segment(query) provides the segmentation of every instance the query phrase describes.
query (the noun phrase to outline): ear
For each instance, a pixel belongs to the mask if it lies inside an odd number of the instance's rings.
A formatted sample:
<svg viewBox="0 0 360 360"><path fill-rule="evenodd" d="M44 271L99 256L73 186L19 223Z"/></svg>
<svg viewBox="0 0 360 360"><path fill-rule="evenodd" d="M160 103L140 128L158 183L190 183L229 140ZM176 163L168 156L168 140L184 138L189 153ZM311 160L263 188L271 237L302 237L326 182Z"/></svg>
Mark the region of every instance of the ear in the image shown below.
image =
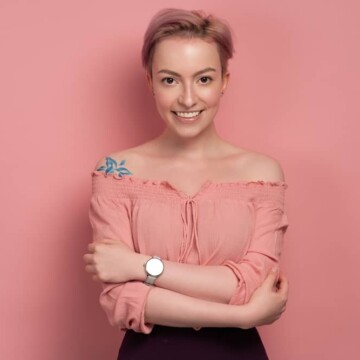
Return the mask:
<svg viewBox="0 0 360 360"><path fill-rule="evenodd" d="M152 94L153 92L153 84L151 76L151 75L146 69L146 78L149 89L151 92Z"/></svg>
<svg viewBox="0 0 360 360"><path fill-rule="evenodd" d="M224 92L228 84L230 76L230 74L228 71L227 73L223 75L222 84L221 92Z"/></svg>

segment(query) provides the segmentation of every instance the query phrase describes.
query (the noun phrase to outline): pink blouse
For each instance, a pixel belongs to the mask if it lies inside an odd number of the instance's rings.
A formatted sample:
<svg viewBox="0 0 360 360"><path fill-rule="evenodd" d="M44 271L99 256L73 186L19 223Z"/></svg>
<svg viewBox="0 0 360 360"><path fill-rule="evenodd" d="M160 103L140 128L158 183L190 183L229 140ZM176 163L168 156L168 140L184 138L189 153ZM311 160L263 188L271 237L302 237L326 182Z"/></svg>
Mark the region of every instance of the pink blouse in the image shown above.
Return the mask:
<svg viewBox="0 0 360 360"><path fill-rule="evenodd" d="M90 201L89 216L95 242L105 238L112 239L121 239L137 252L151 256L156 255L166 260L199 265L223 265L229 267L238 278L238 284L228 304L240 305L248 302L253 293L266 277L270 269L279 262L283 243L283 237L288 226L288 221L284 208L285 189L289 186L284 182L256 181L217 182L207 180L195 195L189 196L165 180L140 179L133 176L119 176L115 173L108 173L96 170L91 173L92 177L92 196ZM124 330L129 329L147 334L152 331L154 324L144 322L144 310L148 293L153 288L140 281L129 281L125 283L103 283L99 301L106 314L110 324Z"/></svg>

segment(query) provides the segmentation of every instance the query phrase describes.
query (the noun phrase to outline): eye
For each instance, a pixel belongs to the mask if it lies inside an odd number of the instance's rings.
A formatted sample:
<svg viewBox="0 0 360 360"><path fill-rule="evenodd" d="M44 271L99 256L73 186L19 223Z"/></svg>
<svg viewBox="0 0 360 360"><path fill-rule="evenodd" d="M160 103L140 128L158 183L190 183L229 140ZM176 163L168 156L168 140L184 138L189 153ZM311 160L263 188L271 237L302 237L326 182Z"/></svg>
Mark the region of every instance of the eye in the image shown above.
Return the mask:
<svg viewBox="0 0 360 360"><path fill-rule="evenodd" d="M204 76L200 78L200 82L203 84L207 84L207 83L211 82L212 78L208 76Z"/></svg>
<svg viewBox="0 0 360 360"><path fill-rule="evenodd" d="M166 77L161 80L161 81L166 84L169 85L170 85L174 84L175 80L175 79L170 77Z"/></svg>

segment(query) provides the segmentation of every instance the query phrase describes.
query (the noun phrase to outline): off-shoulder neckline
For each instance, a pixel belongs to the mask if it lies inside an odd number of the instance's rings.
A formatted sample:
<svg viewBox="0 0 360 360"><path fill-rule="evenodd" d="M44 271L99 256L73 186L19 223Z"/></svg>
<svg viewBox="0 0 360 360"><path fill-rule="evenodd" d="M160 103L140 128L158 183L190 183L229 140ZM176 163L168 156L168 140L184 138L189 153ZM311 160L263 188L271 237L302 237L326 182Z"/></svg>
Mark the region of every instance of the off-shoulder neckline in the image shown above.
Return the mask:
<svg viewBox="0 0 360 360"><path fill-rule="evenodd" d="M214 181L209 179L205 180L197 191L192 195L188 194L174 186L171 181L163 179L148 179L142 178L132 175L126 175L118 176L115 172L111 173L107 173L103 171L93 170L91 173L92 176L97 176L101 175L108 179L108 177L119 180L123 180L129 182L140 185L158 185L170 188L176 191L180 196L188 199L192 199L199 196L204 190L210 187L224 187L239 186L241 187L258 186L269 188L273 188L288 189L288 184L284 181L251 180L222 181Z"/></svg>

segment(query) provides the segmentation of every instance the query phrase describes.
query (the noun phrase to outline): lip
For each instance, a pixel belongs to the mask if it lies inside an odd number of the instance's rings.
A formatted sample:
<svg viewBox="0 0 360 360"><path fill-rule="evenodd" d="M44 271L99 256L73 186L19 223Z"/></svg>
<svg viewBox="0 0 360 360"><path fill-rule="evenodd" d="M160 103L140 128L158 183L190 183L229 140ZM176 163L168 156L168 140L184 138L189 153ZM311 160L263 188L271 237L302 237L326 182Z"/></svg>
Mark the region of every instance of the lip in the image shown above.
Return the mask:
<svg viewBox="0 0 360 360"><path fill-rule="evenodd" d="M198 109L199 113L197 116L190 118L185 118L177 116L176 112L174 111L172 111L172 112L177 120L183 123L191 123L196 121L200 116L204 110L204 109L203 110L199 110ZM197 111L192 111L195 112ZM181 112L180 110L179 112Z"/></svg>

